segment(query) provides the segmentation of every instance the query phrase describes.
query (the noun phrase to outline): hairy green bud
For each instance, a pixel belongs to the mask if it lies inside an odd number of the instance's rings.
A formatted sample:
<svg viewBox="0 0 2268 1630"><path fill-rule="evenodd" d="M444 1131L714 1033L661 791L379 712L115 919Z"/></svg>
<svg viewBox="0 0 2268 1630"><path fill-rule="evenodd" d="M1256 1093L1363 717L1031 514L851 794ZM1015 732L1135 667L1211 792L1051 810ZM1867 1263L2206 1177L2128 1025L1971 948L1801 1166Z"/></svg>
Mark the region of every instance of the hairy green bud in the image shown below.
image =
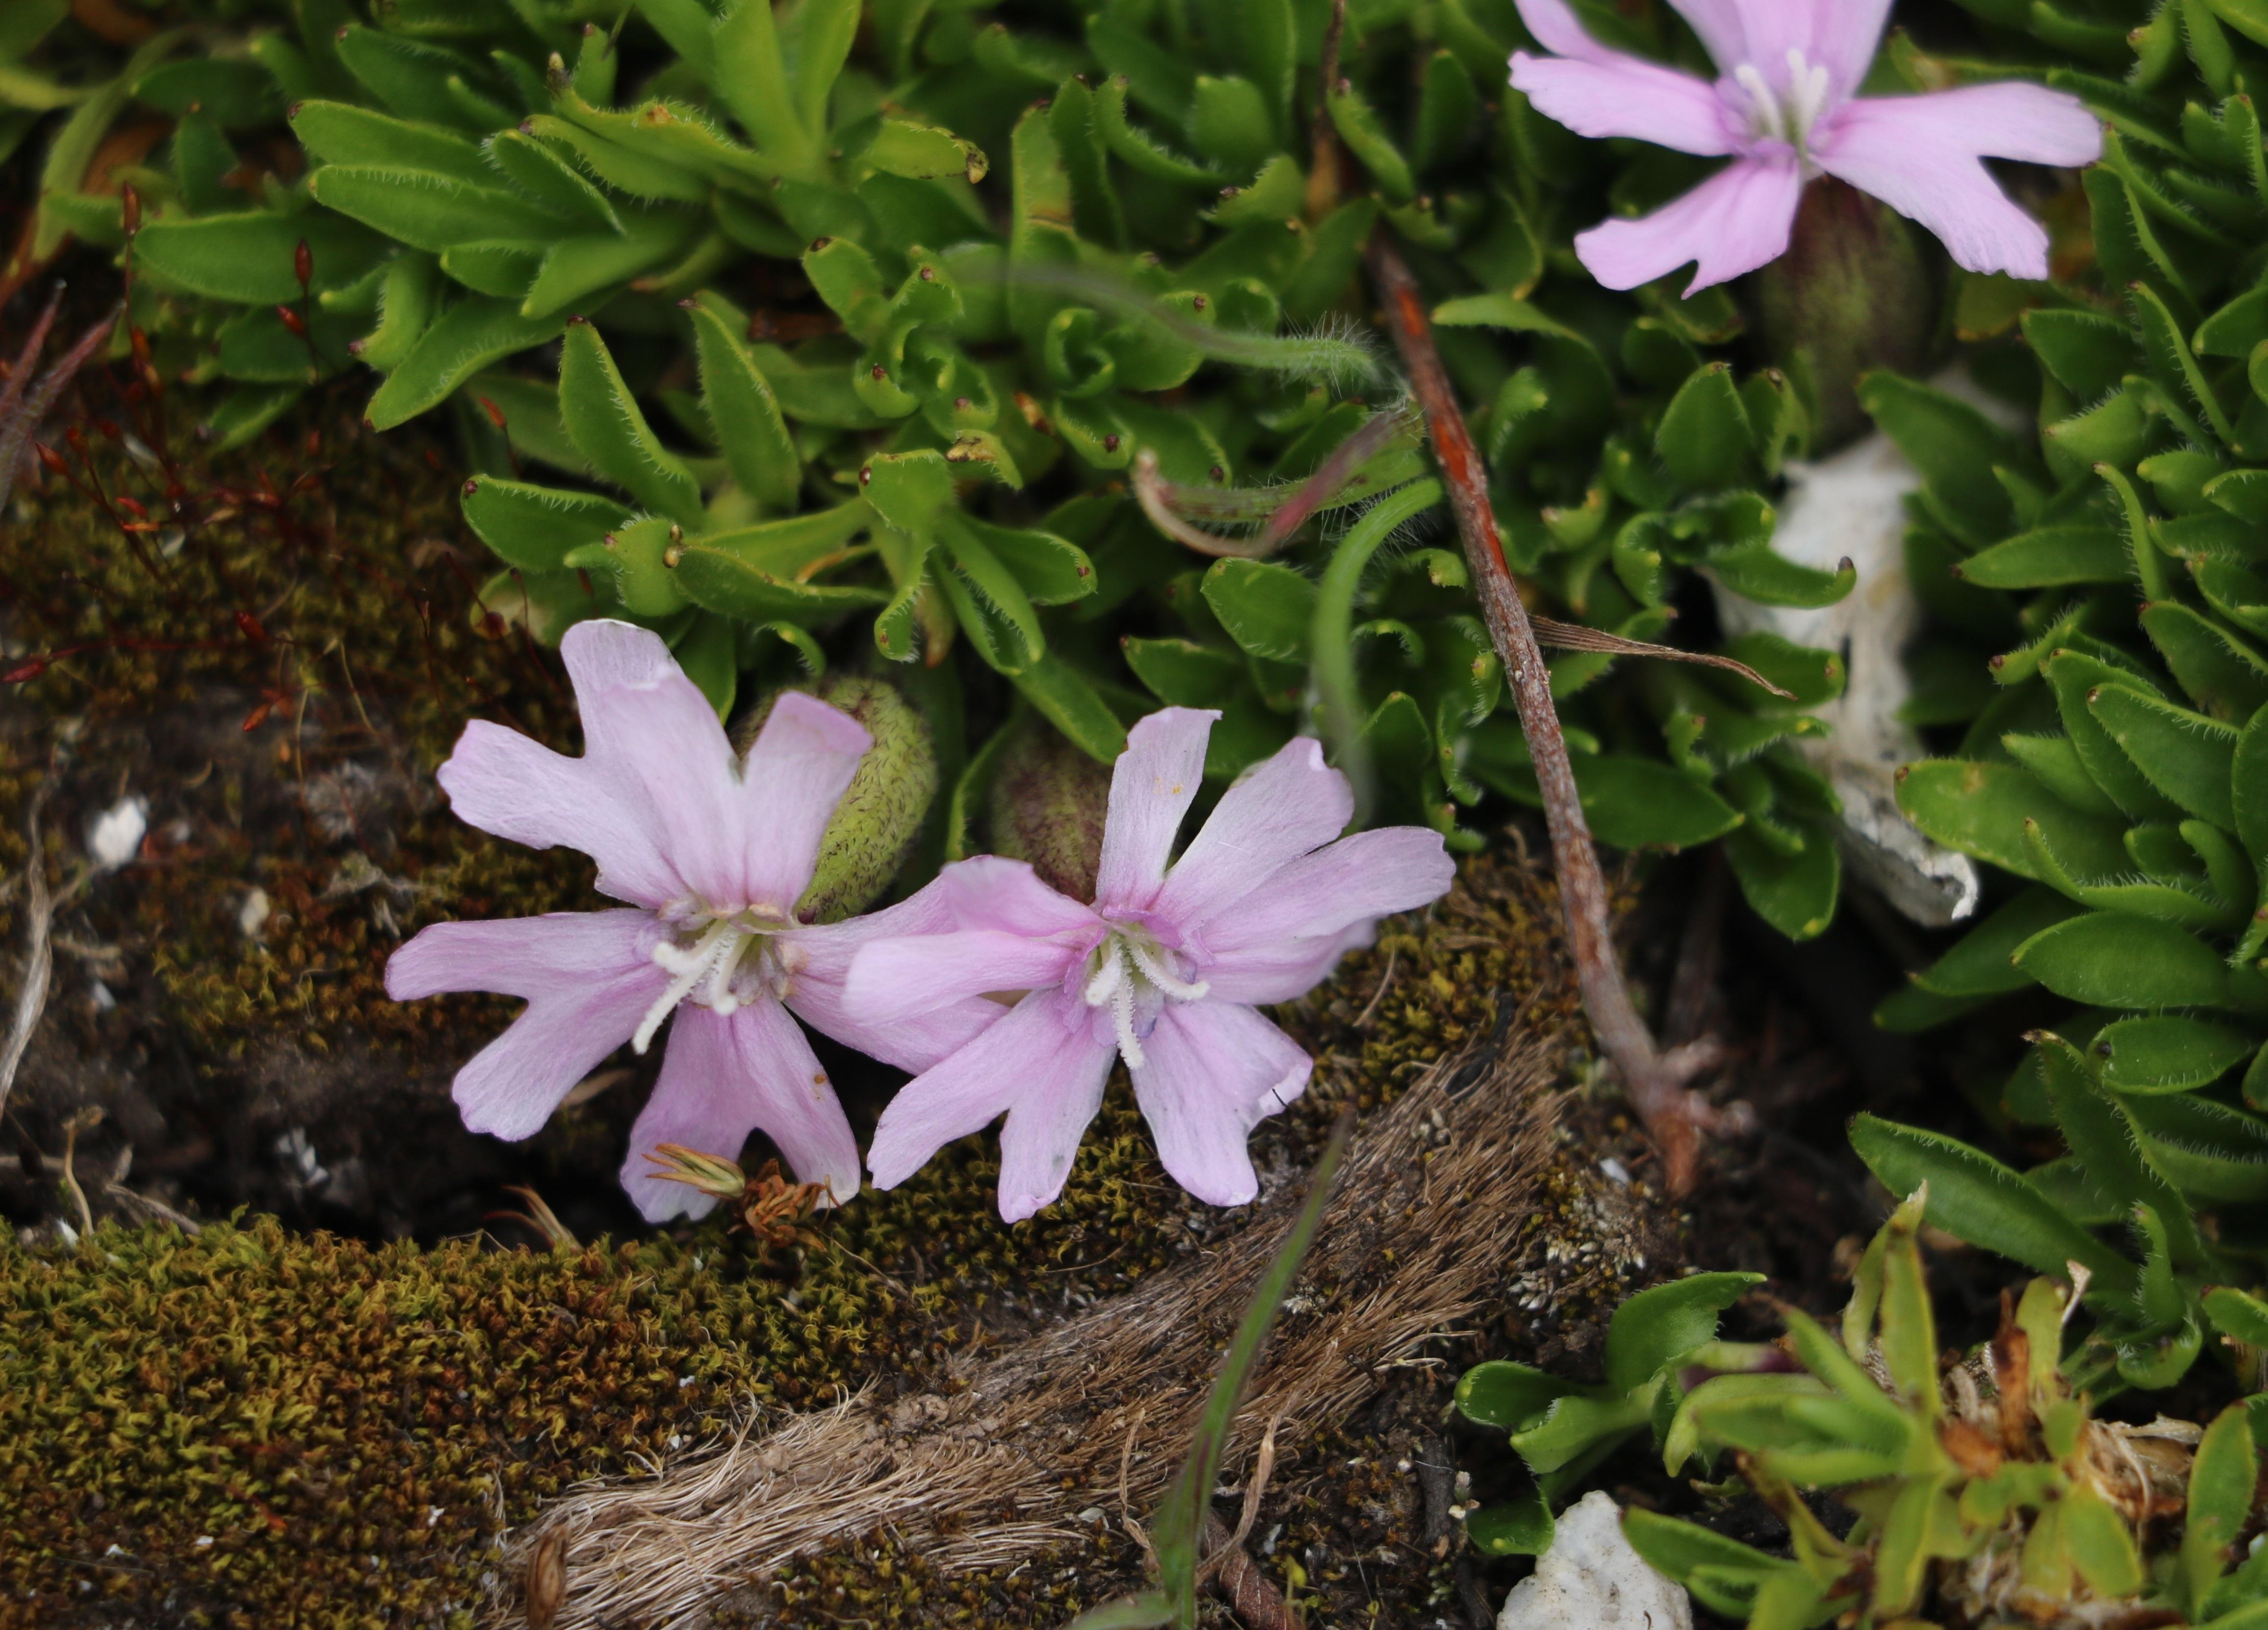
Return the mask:
<svg viewBox="0 0 2268 1630"><path fill-rule="evenodd" d="M993 850L1003 856L1028 861L1040 880L1075 900L1092 901L1096 886L1112 772L1049 726L1035 723L1025 727L1005 750L991 790L989 810Z"/></svg>
<svg viewBox="0 0 2268 1630"><path fill-rule="evenodd" d="M856 914L875 901L898 874L915 846L940 778L931 726L890 681L870 675L832 673L803 689L857 719L874 739L829 822L821 843L813 881L797 904L798 919L813 923L835 922ZM778 694L774 692L737 722L732 735L736 750L745 753L762 728Z"/></svg>
<svg viewBox="0 0 2268 1630"><path fill-rule="evenodd" d="M1869 423L1857 399L1858 380L1870 370L1887 369L1910 374L1926 372L1938 328L1939 280L1910 224L1888 206L1832 177L1822 177L1804 188L1787 253L1756 274L1753 284L1759 329L1768 354L1807 390L1815 417L1812 452L1820 454L1859 435Z"/></svg>

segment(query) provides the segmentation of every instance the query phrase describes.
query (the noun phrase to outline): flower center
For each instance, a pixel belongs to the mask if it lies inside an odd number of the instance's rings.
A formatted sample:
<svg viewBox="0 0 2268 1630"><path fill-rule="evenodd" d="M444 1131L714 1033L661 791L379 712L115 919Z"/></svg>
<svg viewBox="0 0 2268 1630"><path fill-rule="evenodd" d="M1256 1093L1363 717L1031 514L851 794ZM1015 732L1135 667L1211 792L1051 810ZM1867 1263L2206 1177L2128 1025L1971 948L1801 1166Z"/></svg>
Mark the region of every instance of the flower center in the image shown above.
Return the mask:
<svg viewBox="0 0 2268 1630"><path fill-rule="evenodd" d="M1130 1067L1141 1067L1146 1060L1134 1024L1138 1009L1169 999L1192 1001L1203 999L1210 987L1204 982L1189 983L1179 977L1177 959L1149 934L1138 929L1114 925L1088 957L1083 998L1090 1007L1111 1007L1120 1050Z"/></svg>
<svg viewBox="0 0 2268 1630"><path fill-rule="evenodd" d="M752 948L789 923L755 908L721 915L705 910L694 916L675 940L664 940L652 948L652 960L673 976L670 983L654 999L631 1038L634 1053L643 1055L661 1024L681 1002L693 999L723 1016L732 1014L755 993L739 976Z"/></svg>
<svg viewBox="0 0 2268 1630"><path fill-rule="evenodd" d="M1825 65L1811 65L1800 49L1791 48L1786 54L1788 74L1786 92L1775 91L1756 66L1744 63L1734 70L1731 77L1749 99L1750 131L1755 137L1786 142L1802 156L1806 151L1812 128L1830 100L1830 76Z"/></svg>

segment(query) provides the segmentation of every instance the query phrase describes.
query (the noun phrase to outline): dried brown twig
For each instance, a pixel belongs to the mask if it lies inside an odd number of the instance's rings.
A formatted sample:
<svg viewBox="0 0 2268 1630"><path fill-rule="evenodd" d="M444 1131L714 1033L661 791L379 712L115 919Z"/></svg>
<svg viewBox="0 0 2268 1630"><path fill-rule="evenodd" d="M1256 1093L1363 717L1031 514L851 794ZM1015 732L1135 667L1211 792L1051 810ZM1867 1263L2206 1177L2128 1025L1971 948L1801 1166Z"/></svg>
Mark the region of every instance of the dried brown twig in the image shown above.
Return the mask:
<svg viewBox="0 0 2268 1630"><path fill-rule="evenodd" d="M1383 235L1373 237L1367 254L1372 275L1417 398L1423 408L1491 638L1509 680L1541 789L1584 1005L1600 1044L1620 1073L1632 1104L1660 1148L1671 1192L1688 1193L1696 1179L1701 1132L1726 1128L1732 1117L1689 1088L1687 1083L1720 1055L1715 1043L1705 1038L1665 1051L1659 1050L1632 1002L1610 937L1607 888L1582 809L1537 637L1506 560L1487 490L1484 468L1431 334L1431 324L1416 281Z"/></svg>

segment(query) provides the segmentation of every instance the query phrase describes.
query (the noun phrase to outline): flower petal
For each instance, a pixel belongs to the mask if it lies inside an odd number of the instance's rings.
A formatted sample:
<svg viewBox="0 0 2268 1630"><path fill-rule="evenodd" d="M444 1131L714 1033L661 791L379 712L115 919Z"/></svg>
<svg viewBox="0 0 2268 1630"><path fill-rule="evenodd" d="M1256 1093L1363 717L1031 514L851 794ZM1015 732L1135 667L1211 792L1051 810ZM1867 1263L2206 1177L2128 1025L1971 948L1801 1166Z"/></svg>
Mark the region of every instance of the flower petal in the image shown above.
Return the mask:
<svg viewBox="0 0 2268 1630"><path fill-rule="evenodd" d="M890 1189L911 1176L946 1144L982 1129L1004 1111L1027 1117L1016 1135L1016 1192L1010 1194L1008 1156L1003 1140L1002 1214L1015 1221L1055 1198L1086 1125L1092 1118L1116 1051L1108 1042L1096 1039L1090 1010L1059 991L1036 991L968 1045L906 1085L884 1110L867 1158L875 1184ZM1059 1163L1052 1189L1046 1189L1045 1174L1057 1167Z"/></svg>
<svg viewBox="0 0 2268 1630"><path fill-rule="evenodd" d="M1206 744L1219 712L1174 707L1154 712L1136 724L1114 770L1100 861L1095 904L1105 909L1144 909L1155 896L1182 820L1201 785Z"/></svg>
<svg viewBox="0 0 2268 1630"><path fill-rule="evenodd" d="M938 890L941 908L950 914L952 927L990 928L1038 937L1084 930L1096 920L1092 906L1075 901L1039 880L1027 861L984 854L943 867L936 881L913 898Z"/></svg>
<svg viewBox="0 0 2268 1630"><path fill-rule="evenodd" d="M960 999L915 1018L881 1022L852 1013L846 1001L848 976L859 951L880 940L939 933L958 927L952 889L939 878L904 901L879 911L838 923L786 931L777 938L782 964L790 977L784 997L792 1010L821 1032L894 1066L916 1073L934 1066L1004 1015L1005 1007L977 997ZM1003 867L1021 867L1021 862L998 862Z"/></svg>
<svg viewBox="0 0 2268 1630"><path fill-rule="evenodd" d="M746 897L740 788L732 749L715 712L653 631L609 618L577 623L562 639L561 649L578 696L589 772L640 819L686 889L713 906L735 907L749 903Z"/></svg>
<svg viewBox="0 0 2268 1630"><path fill-rule="evenodd" d="M482 830L534 848L571 847L599 862L598 889L610 896L652 908L682 896L686 886L661 852L644 793L623 788L585 760L564 757L519 733L486 721L470 722L436 776L459 819Z"/></svg>
<svg viewBox="0 0 2268 1630"><path fill-rule="evenodd" d="M1426 904L1447 891L1456 870L1440 834L1425 829L1397 826L1355 834L1282 867L1233 909L1202 931L1203 953L1194 970L1216 998L1233 1002L1261 1003L1294 999L1327 976L1345 948L1368 942L1377 918Z"/></svg>
<svg viewBox="0 0 2268 1630"><path fill-rule="evenodd" d="M1354 798L1346 777L1326 763L1319 741L1305 736L1294 738L1225 793L1202 829L1180 858L1151 909L1184 929L1209 920L1269 881L1277 869L1336 837L1354 815Z"/></svg>
<svg viewBox="0 0 2268 1630"><path fill-rule="evenodd" d="M1541 113L1585 137L1632 137L1696 155L1716 156L1739 151L1746 131L1736 129L1714 85L1631 56L1609 63L1515 54L1511 57L1511 82Z"/></svg>
<svg viewBox="0 0 2268 1630"><path fill-rule="evenodd" d="M663 1066L652 1095L633 1128L621 1180L648 1222L660 1223L675 1215L704 1216L716 1200L685 1184L658 1176L649 1154L665 1141L736 1160L752 1131L762 1131L777 1147L799 1182L821 1184L837 1204L854 1197L861 1185L857 1143L835 1093L802 1031L777 1002L762 999L725 1015L688 1002L674 1016Z"/></svg>
<svg viewBox="0 0 2268 1630"><path fill-rule="evenodd" d="M394 953L385 971L387 995L399 1001L448 992L490 992L520 997L530 1004L514 1022L459 1071L453 1092L468 1129L514 1140L532 1136L578 1081L628 1039L669 978L650 958L658 934L646 911L623 910L431 925Z"/></svg>
<svg viewBox="0 0 2268 1630"><path fill-rule="evenodd" d="M1145 1043L1145 1063L1132 1072L1136 1095L1167 1172L1190 1193L1214 1206L1238 1206L1255 1199L1258 1188L1247 1146L1251 1129L1263 1118L1285 1108L1303 1091L1312 1068L1311 1059L1274 1025L1248 1007L1218 1001L1169 1005Z"/></svg>
<svg viewBox="0 0 2268 1630"><path fill-rule="evenodd" d="M739 801L747 842L743 869L746 902L790 911L810 883L827 824L872 742L871 734L850 715L806 693L792 690L780 694L747 757Z"/></svg>
<svg viewBox="0 0 2268 1630"><path fill-rule="evenodd" d="M1793 151L1779 146L1736 160L1680 198L1640 219L1611 219L1575 237L1575 248L1585 267L1606 287L1623 291L1655 280L1690 262L1699 263L1686 296L1755 269L1778 257L1787 247L1802 181Z"/></svg>
<svg viewBox="0 0 2268 1630"><path fill-rule="evenodd" d="M1669 0L1670 5L1685 19L1719 68L1726 73L1751 60L1742 0Z"/></svg>
<svg viewBox="0 0 2268 1630"><path fill-rule="evenodd" d="M1376 918L1366 918L1336 933L1285 940L1241 955L1231 963L1204 970L1209 994L1214 999L1242 1005L1263 1005L1298 999L1330 976L1346 952L1372 944L1375 940Z"/></svg>
<svg viewBox="0 0 2268 1630"><path fill-rule="evenodd" d="M1925 95L1857 100L1840 109L1814 144L1814 159L1827 172L1875 197L1939 236L1955 262L1970 271L2038 279L2048 275L2048 238L2044 228L2003 193L1977 156L1982 152L2045 162L2085 163L2099 154L2100 129L2079 105L2038 86L1983 85Z"/></svg>
<svg viewBox="0 0 2268 1630"><path fill-rule="evenodd" d="M934 935L878 940L866 945L853 959L845 989L844 1010L859 1019L885 1023L924 1015L950 1003L990 992L1021 992L1060 983L1071 963L1085 948L982 928Z"/></svg>
<svg viewBox="0 0 2268 1630"><path fill-rule="evenodd" d="M1838 101L1854 95L1877 55L1892 0L1809 0L1811 24L1807 55L1813 63L1828 68L1832 99ZM1746 0L1749 11L1770 10L1771 0Z"/></svg>

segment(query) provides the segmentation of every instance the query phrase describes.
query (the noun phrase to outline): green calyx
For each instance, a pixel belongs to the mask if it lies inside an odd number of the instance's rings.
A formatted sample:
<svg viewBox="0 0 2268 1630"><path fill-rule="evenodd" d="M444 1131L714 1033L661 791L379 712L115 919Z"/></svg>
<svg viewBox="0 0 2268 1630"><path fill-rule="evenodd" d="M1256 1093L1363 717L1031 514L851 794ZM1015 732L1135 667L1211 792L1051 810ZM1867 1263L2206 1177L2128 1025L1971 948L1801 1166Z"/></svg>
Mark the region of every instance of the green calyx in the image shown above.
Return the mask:
<svg viewBox="0 0 2268 1630"><path fill-rule="evenodd" d="M1039 880L1076 901L1089 902L1094 897L1112 778L1109 771L1047 726L1027 722L1005 745L990 792L989 819L992 852L1028 862Z"/></svg>

